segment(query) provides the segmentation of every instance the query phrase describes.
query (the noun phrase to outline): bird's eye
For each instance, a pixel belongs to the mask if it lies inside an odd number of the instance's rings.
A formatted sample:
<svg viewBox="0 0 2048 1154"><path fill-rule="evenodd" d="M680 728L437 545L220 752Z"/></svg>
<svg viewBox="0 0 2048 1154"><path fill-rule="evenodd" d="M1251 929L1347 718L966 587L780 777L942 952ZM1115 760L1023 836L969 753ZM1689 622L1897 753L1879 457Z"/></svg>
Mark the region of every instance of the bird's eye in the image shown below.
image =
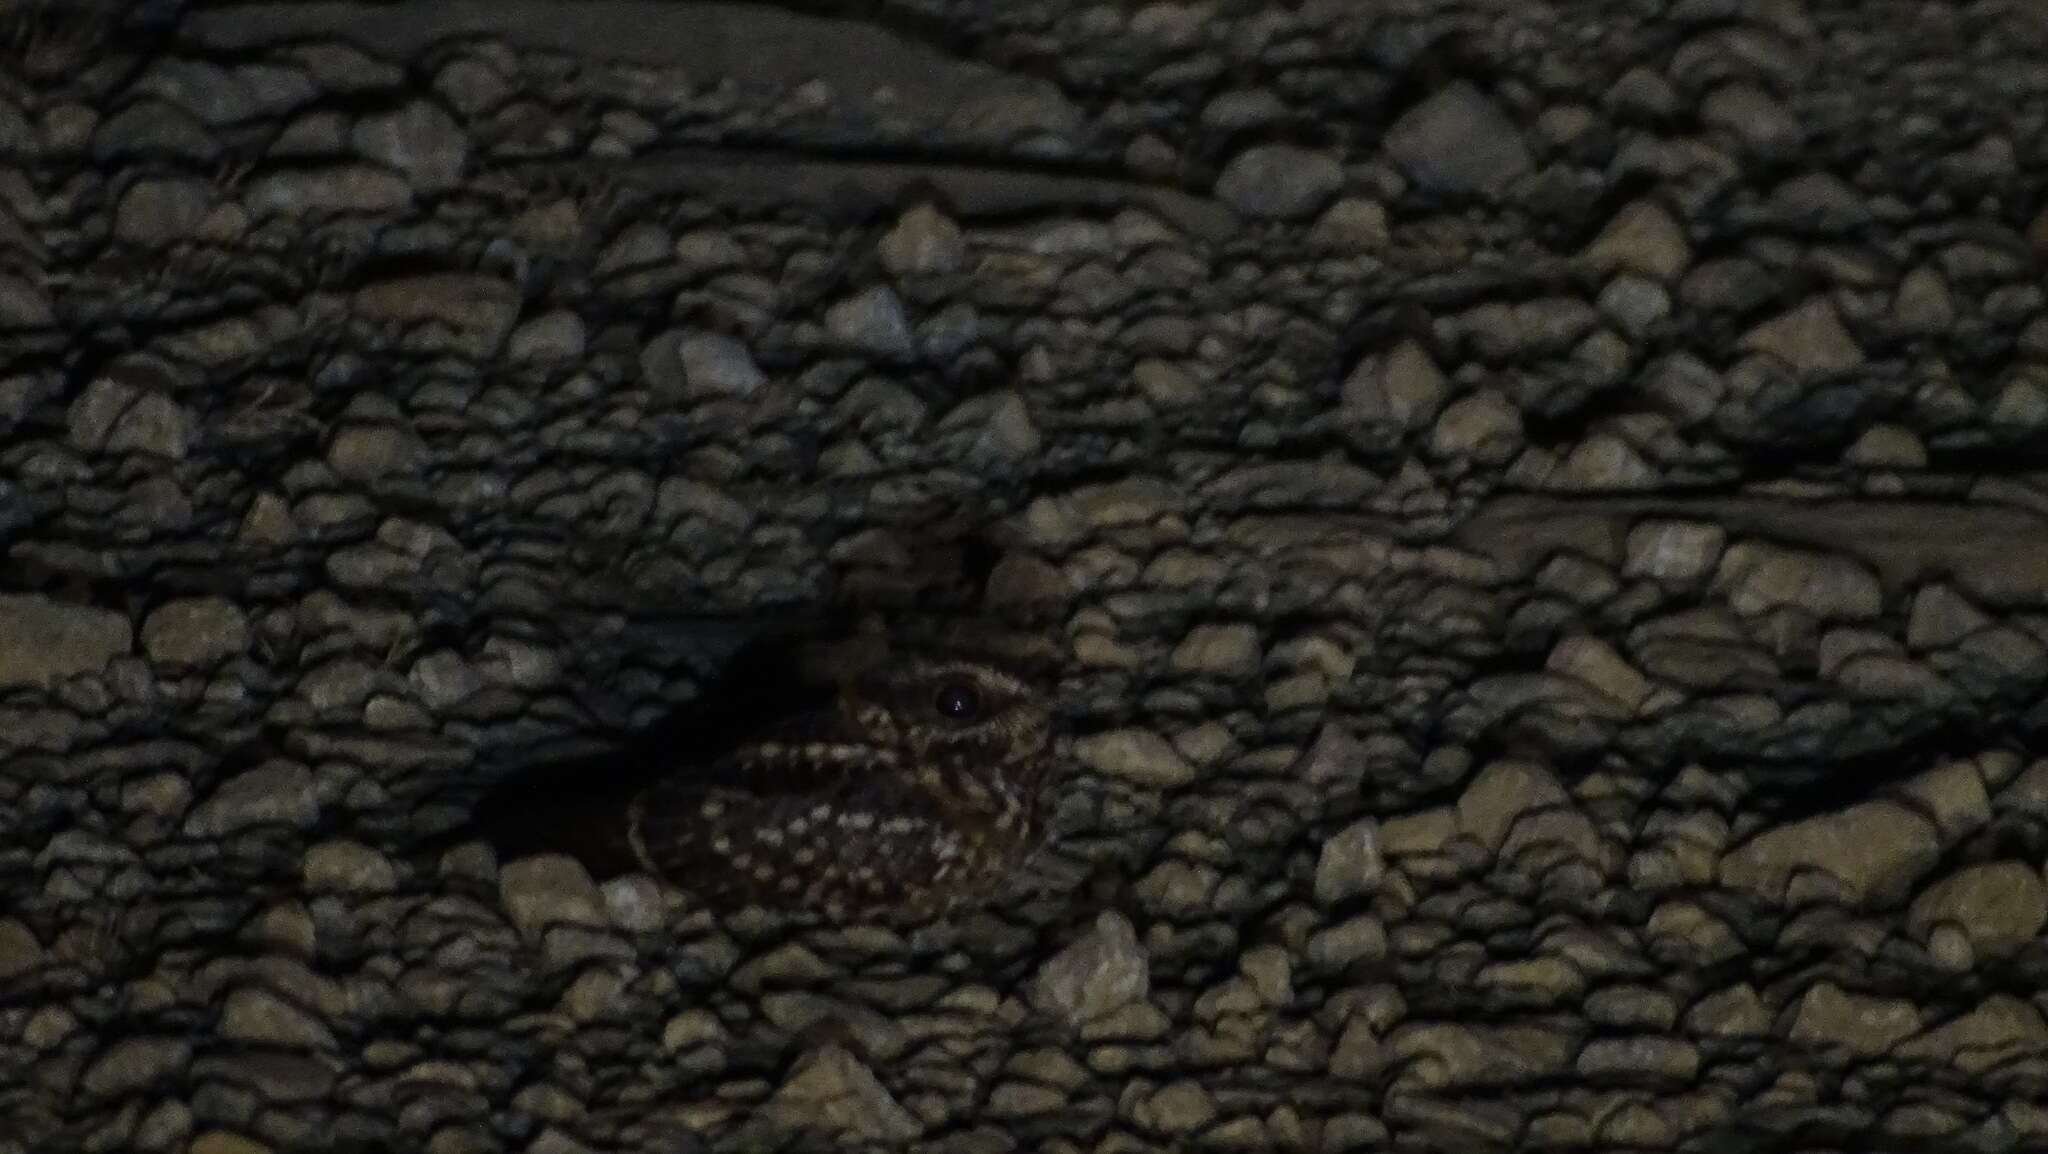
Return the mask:
<svg viewBox="0 0 2048 1154"><path fill-rule="evenodd" d="M982 704L980 694L970 686L959 684L950 684L941 689L935 699L935 707L943 715L951 719L961 721L970 720L980 712Z"/></svg>

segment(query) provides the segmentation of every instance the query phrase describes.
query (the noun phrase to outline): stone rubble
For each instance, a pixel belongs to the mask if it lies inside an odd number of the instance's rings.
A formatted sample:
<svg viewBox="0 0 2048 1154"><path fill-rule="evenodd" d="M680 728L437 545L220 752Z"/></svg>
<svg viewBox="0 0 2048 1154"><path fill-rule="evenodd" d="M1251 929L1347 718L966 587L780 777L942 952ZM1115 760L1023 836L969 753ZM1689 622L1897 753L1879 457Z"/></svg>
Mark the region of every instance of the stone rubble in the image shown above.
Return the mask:
<svg viewBox="0 0 2048 1154"><path fill-rule="evenodd" d="M116 15L33 1L0 10L0 1151L961 1151L2042 1148L2048 1044L2048 762L2035 749L2048 670L2048 495L2035 446L2048 418L2048 28L2029 5L1685 1L1662 5L926 5L882 20L729 3L147 4ZM927 927L819 926L770 912L715 918L678 888L433 840L532 752L649 725L695 694L737 623L838 599L897 614L981 612L1025 621L1059 648L1069 719L1053 846L994 903ZM965 525L997 553L979 610L933 582Z"/></svg>

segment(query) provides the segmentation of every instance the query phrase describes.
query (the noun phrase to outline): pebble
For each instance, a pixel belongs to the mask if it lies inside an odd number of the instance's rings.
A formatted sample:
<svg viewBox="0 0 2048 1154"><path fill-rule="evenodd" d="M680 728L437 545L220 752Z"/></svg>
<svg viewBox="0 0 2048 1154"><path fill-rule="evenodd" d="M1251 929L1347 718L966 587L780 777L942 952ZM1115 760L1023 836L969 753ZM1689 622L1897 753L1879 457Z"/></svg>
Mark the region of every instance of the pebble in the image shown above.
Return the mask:
<svg viewBox="0 0 2048 1154"><path fill-rule="evenodd" d="M273 761L225 779L192 813L183 827L189 836L217 837L264 825L283 825L307 829L318 819L320 806L312 774L303 764Z"/></svg>

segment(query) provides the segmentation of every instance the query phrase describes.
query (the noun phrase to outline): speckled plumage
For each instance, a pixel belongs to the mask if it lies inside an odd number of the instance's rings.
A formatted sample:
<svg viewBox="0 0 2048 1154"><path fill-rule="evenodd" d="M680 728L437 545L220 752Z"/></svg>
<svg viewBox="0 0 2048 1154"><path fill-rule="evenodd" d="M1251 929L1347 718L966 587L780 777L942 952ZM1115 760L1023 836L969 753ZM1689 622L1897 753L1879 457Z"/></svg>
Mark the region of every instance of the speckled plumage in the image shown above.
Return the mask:
<svg viewBox="0 0 2048 1154"><path fill-rule="evenodd" d="M642 868L720 909L750 905L811 911L832 920L928 918L988 892L1035 848L1043 835L1042 793L1052 761L1051 713L1045 696L1021 677L979 659L944 657L895 658L843 682L830 703L702 760L688 759L599 811L564 815L564 849L613 868ZM973 718L948 717L940 698L965 687L979 703Z"/></svg>

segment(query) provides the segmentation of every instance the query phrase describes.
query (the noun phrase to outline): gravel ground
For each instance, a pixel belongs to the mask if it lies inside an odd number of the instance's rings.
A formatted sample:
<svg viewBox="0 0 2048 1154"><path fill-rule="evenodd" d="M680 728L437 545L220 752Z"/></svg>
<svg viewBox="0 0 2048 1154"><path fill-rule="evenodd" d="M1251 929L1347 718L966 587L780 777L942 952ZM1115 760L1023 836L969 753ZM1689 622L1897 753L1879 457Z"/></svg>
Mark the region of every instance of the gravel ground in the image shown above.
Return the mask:
<svg viewBox="0 0 2048 1154"><path fill-rule="evenodd" d="M833 9L611 1L0 4L0 1151L927 1151L2026 1150L2048 1146L2048 760L2036 757L2048 710L2048 15L2028 0L1069 4L914 0ZM768 912L718 918L644 875L597 883L568 860L432 847L491 783L555 750L609 748L691 699L737 640L791 615L855 606L912 630L996 620L1057 642L1071 727L1054 846L990 906L925 927L810 927ZM986 550L986 588L956 578Z"/></svg>

